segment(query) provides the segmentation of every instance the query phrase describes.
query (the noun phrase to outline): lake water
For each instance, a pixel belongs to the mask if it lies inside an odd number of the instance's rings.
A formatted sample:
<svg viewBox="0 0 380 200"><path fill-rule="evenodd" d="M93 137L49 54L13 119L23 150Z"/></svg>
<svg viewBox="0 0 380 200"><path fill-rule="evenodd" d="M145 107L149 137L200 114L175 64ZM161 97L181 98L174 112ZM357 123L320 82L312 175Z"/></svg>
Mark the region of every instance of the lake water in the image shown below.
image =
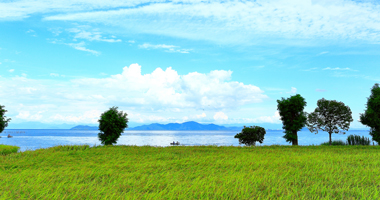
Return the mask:
<svg viewBox="0 0 380 200"><path fill-rule="evenodd" d="M146 145L163 147L170 146L170 143L179 141L181 145L189 146L202 145L233 146L244 146L243 144L239 145L238 139L233 137L240 131L125 131L119 138L116 145L131 145L142 146ZM5 129L0 135L0 144L12 145L21 147L19 151L34 150L42 148L47 148L59 145L81 145L86 144L90 146L100 146L101 144L97 135L99 130L78 130L56 129ZM319 132L318 134L310 133L310 131L300 131L298 134L298 141L299 145L318 145L329 140L329 134L325 132ZM281 145L292 145L285 141L283 131L280 130L276 131L266 131L263 143L256 142L257 146L278 144ZM367 130L349 130L345 135L332 133L332 140L343 140L345 143L348 135L356 135L368 137L372 143L372 138ZM7 138L8 134L12 135L12 138Z"/></svg>

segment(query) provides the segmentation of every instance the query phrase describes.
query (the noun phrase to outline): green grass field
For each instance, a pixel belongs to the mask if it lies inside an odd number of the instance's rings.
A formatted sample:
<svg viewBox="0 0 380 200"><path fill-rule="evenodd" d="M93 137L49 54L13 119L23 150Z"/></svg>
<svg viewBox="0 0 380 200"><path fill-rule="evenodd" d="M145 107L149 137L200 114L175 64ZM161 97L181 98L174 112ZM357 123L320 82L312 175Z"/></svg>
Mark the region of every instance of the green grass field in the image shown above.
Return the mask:
<svg viewBox="0 0 380 200"><path fill-rule="evenodd" d="M240 199L379 199L380 193L380 146L361 146L338 145L328 146L324 145L316 146L281 146L277 145L248 147L224 146L174 146L170 147L134 146L104 146L90 147L86 145L80 146L61 146L17 153L18 147L0 145L0 199Z"/></svg>

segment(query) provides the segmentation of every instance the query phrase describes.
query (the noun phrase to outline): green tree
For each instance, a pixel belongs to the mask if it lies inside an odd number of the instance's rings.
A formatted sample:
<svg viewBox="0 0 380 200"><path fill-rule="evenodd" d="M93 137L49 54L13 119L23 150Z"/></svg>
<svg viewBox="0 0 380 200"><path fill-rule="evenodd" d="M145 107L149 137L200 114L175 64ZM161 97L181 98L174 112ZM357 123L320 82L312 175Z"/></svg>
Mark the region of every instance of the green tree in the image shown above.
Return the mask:
<svg viewBox="0 0 380 200"><path fill-rule="evenodd" d="M305 125L306 124L307 116L306 112L303 112L303 110L306 105L307 104L305 100L301 95L297 94L297 95L291 97L287 99L282 98L281 100L277 100L278 105L277 108L281 117L281 119L283 123L283 128L285 131L285 135L282 137L286 139L286 142L292 142L292 145L298 145L298 139L297 132L302 129Z"/></svg>
<svg viewBox="0 0 380 200"><path fill-rule="evenodd" d="M353 120L352 117L352 113L349 107L344 105L344 103L333 100L327 100L323 98L317 101L317 107L313 112L308 115L307 125L308 129L312 132L318 133L318 129L329 133L329 144L331 145L332 140L331 139L331 133L338 133L340 132L344 134L346 133L340 130L341 129L348 131L350 124Z"/></svg>
<svg viewBox="0 0 380 200"><path fill-rule="evenodd" d="M11 120L11 118L9 118L7 119L5 115L4 117L5 112L6 112L8 111L4 109L5 106L0 105L0 133L2 133L4 129L8 126L8 122L12 121Z"/></svg>
<svg viewBox="0 0 380 200"><path fill-rule="evenodd" d="M98 133L99 140L100 140L102 144L106 145L110 145L115 144L117 140L120 136L124 129L128 127L127 123L128 123L127 113L123 113L122 111L118 112L118 107L112 107L107 111L102 114L100 120L98 120L99 122L99 127L100 133Z"/></svg>
<svg viewBox="0 0 380 200"><path fill-rule="evenodd" d="M370 127L370 133L368 133L372 136L372 140L378 142L376 143L380 144L380 88L378 83L377 83L372 87L371 92L371 94L367 101L366 109L364 114L360 114L360 122L364 125Z"/></svg>
<svg viewBox="0 0 380 200"><path fill-rule="evenodd" d="M238 138L239 140L239 144L244 144L248 146L255 146L255 144L257 141L261 143L263 142L264 138L264 136L266 133L265 129L263 127L257 126L245 127L245 125L241 132L234 136L234 138Z"/></svg>

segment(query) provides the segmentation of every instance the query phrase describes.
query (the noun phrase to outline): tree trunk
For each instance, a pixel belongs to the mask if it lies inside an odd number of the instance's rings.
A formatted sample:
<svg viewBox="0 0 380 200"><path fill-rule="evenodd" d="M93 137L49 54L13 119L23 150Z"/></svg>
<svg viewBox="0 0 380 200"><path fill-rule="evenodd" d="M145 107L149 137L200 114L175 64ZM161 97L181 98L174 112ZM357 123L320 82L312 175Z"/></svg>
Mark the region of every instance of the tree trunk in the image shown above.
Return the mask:
<svg viewBox="0 0 380 200"><path fill-rule="evenodd" d="M329 133L329 144L330 146L332 142L331 138L331 134L333 133Z"/></svg>
<svg viewBox="0 0 380 200"><path fill-rule="evenodd" d="M293 139L292 144L293 145L298 145L298 143L297 131L293 131L293 136L294 134L297 138L295 139Z"/></svg>

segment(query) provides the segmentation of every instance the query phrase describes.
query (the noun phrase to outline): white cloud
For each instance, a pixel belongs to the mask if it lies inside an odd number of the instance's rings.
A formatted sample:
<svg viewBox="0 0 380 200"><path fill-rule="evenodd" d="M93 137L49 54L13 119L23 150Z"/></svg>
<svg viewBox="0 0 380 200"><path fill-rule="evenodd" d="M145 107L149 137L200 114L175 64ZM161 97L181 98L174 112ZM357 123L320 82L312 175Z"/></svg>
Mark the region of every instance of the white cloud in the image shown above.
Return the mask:
<svg viewBox="0 0 380 200"><path fill-rule="evenodd" d="M50 76L54 77L58 77L60 75L56 73L50 73Z"/></svg>
<svg viewBox="0 0 380 200"><path fill-rule="evenodd" d="M74 33L75 33L74 39L85 39L91 41L95 41L112 42L120 42L123 40L119 39L109 39L102 37L101 32L97 31L92 32L84 30L82 30L78 28L70 28L72 29L67 29L69 32Z"/></svg>
<svg viewBox="0 0 380 200"><path fill-rule="evenodd" d="M322 52L316 55L321 55L329 53L328 51L323 51L325 52Z"/></svg>
<svg viewBox="0 0 380 200"><path fill-rule="evenodd" d="M305 40L333 39L342 41L351 40L360 40L375 43L380 43L380 5L375 1L349 1L293 0L287 1L281 0L231 1L202 1L198 0L190 1L149 2L141 0L142 1L114 1L110 3L100 3L96 1L84 1L75 4L74 1L66 1L60 4L55 4L48 1L36 3L39 7L26 1L4 3L0 4L0 18L23 18L35 13L46 13L44 20L58 20L97 23L101 23L118 27L128 32L155 34L199 40L208 40L220 43L243 44L254 44L259 41L276 43L280 42L289 44L297 41L299 45L305 44ZM321 44L314 41L315 46ZM263 41L263 37L268 39Z"/></svg>
<svg viewBox="0 0 380 200"><path fill-rule="evenodd" d="M150 49L165 49L166 52L172 52L185 53L189 53L190 50L191 52L191 49L179 49L179 46L169 45L162 44L154 45L147 43L143 43L145 44L139 45L139 48Z"/></svg>
<svg viewBox="0 0 380 200"><path fill-rule="evenodd" d="M8 78L0 77L0 85L8 85L0 91L0 98L5 99L3 103L10 112L9 117L19 116L14 123L18 120L27 120L37 119L41 115L40 122L51 123L61 123L65 122L80 123L95 123L96 116L100 116L99 112L117 105L120 109L127 108L128 114L133 122L165 122L182 121L185 115L190 119L207 119L206 114L223 110L234 111L240 106L259 103L268 98L261 89L254 85L231 81L232 71L216 70L206 73L193 72L182 75L170 67L165 70L158 68L151 73L141 74L141 67L137 64L132 64L123 68L122 73L108 76L104 78L86 78L72 79L68 81L56 79L46 80L38 80L20 76ZM199 116L198 111L203 108L208 109ZM25 112L20 114L21 111L28 111L32 117L27 117ZM223 119L224 115L218 114L218 119Z"/></svg>
<svg viewBox="0 0 380 200"><path fill-rule="evenodd" d="M1 61L0 64L2 64ZM0 47L0 49L1 49L1 48Z"/></svg>
<svg viewBox="0 0 380 200"><path fill-rule="evenodd" d="M293 94L296 94L297 93L297 89L295 87L291 87L291 91L287 93Z"/></svg>
<svg viewBox="0 0 380 200"><path fill-rule="evenodd" d="M282 123L281 118L278 111L276 111L273 116L262 116L255 118L237 118L231 119L230 118L229 123L245 124L243 123L269 123L280 124Z"/></svg>
<svg viewBox="0 0 380 200"><path fill-rule="evenodd" d="M326 90L324 89L316 89L317 92L326 92Z"/></svg>
<svg viewBox="0 0 380 200"><path fill-rule="evenodd" d="M135 43L135 41L133 40L129 40L128 43Z"/></svg>
<svg viewBox="0 0 380 200"><path fill-rule="evenodd" d="M7 70L12 73L13 71L14 73L14 69L9 69L11 70Z"/></svg>
<svg viewBox="0 0 380 200"><path fill-rule="evenodd" d="M349 71L356 71L358 70L354 70L349 68L338 68L340 67L332 68L328 67L321 70L330 70L337 71L335 70Z"/></svg>
<svg viewBox="0 0 380 200"><path fill-rule="evenodd" d="M29 121L39 121L43 116L41 115L42 111L40 111L36 113L33 115L31 115L29 111L20 111L18 115L15 117L17 118Z"/></svg>
<svg viewBox="0 0 380 200"><path fill-rule="evenodd" d="M49 118L49 121L58 121L68 123L98 123L98 121L102 112L98 110L92 110L84 112L82 115L66 115L56 114Z"/></svg>
<svg viewBox="0 0 380 200"><path fill-rule="evenodd" d="M68 45L74 48L75 49L82 51L90 52L91 53L95 55L100 55L100 52L93 50L87 49L85 46L85 42L81 41L83 42L77 43L69 43L65 45Z"/></svg>
<svg viewBox="0 0 380 200"><path fill-rule="evenodd" d="M198 117L196 118L202 118L206 117L206 115L203 111L203 113L199 115L195 115Z"/></svg>
<svg viewBox="0 0 380 200"><path fill-rule="evenodd" d="M214 115L213 119L214 117L214 120L218 121L223 120L228 120L228 116L224 113L222 112L218 112Z"/></svg>
<svg viewBox="0 0 380 200"><path fill-rule="evenodd" d="M308 68L310 69L302 70L300 71L311 71L315 72L315 70L319 69L317 68Z"/></svg>

